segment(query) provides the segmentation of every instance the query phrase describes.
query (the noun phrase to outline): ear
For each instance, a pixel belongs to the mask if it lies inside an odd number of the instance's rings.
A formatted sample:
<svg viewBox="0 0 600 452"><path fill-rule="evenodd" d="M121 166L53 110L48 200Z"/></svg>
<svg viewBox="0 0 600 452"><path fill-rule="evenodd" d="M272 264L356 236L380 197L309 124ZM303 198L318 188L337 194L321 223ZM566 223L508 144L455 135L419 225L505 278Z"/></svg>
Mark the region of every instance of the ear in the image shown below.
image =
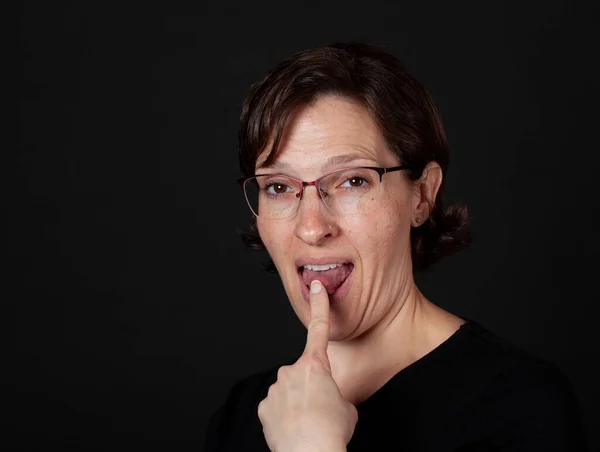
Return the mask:
<svg viewBox="0 0 600 452"><path fill-rule="evenodd" d="M441 166L436 162L431 160L424 169L420 179L414 182L414 196L412 222L413 227L417 227L423 224L429 217L433 208L437 194L442 182L443 176ZM417 223L416 219L420 219Z"/></svg>

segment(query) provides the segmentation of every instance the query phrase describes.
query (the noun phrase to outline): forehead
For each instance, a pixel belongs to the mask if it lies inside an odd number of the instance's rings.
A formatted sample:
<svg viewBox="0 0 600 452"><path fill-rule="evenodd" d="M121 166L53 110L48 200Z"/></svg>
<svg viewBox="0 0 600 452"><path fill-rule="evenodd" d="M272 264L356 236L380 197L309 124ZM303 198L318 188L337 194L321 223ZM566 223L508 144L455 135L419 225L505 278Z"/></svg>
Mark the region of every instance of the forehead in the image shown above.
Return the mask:
<svg viewBox="0 0 600 452"><path fill-rule="evenodd" d="M313 103L303 107L294 113L284 131L278 153L273 164L268 168L282 170L290 168L298 169L309 168L326 170L333 166L339 166L354 160L364 160L380 164L395 164L397 159L387 148L385 141L381 135L377 126L366 109L356 102L348 99L335 96L320 97ZM263 163L268 155L268 150L260 155L256 164L257 169L264 168Z"/></svg>

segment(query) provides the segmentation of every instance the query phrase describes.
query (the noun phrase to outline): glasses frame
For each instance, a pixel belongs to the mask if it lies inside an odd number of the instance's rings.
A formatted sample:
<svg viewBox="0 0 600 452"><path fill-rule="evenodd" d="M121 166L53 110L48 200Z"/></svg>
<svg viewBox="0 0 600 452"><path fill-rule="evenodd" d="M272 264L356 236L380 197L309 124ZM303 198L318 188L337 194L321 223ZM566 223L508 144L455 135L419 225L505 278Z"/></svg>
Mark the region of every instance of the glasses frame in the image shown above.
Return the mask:
<svg viewBox="0 0 600 452"><path fill-rule="evenodd" d="M276 218L268 218L260 217L252 208L248 199L245 186L247 181L260 176L282 176L297 182L300 186L300 191L296 196L299 200L293 213L289 216L280 219L286 219L294 216L297 212L304 193L304 188L310 186L315 186L320 199L328 209L330 209L324 199L323 194L319 186L321 181L328 176L334 173L348 170L367 169L376 171L379 175L380 179L380 183L382 183L383 175L392 172L408 169L409 167L405 165L389 167L382 167L364 166L340 168L329 172L323 175L317 179L309 182L286 175L282 173L256 174L238 179L237 181L240 185L248 206L253 214L258 218L266 220L272 220Z"/></svg>

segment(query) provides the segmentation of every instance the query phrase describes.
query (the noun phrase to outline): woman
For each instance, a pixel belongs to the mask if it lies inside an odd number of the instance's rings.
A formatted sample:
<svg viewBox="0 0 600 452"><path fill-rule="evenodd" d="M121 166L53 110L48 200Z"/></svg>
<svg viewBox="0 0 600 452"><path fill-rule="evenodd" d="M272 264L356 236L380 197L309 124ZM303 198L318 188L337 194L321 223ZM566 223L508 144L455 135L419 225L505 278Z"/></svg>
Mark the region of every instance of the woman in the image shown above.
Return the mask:
<svg viewBox="0 0 600 452"><path fill-rule="evenodd" d="M251 232L242 235L247 244L257 250L266 250L272 260L269 267L280 275L293 309L308 331L305 350L297 360L242 380L234 386L225 404L212 416L207 433L207 451L281 451L396 450L408 451L509 450L582 450L584 446L577 405L568 381L556 367L519 350L473 321L459 317L436 306L419 291L412 275L470 243L466 208L459 206L444 207L442 196L448 161L447 142L438 114L427 92L391 55L373 46L341 43L304 51L282 62L252 88L244 103L239 133L242 188L254 217Z"/></svg>

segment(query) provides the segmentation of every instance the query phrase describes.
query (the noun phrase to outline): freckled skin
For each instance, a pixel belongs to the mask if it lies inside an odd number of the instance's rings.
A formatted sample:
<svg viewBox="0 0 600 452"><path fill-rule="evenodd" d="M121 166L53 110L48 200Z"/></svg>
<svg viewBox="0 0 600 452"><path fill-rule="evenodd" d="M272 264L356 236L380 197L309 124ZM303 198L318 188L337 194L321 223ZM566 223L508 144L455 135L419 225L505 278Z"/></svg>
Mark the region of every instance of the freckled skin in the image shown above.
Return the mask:
<svg viewBox="0 0 600 452"><path fill-rule="evenodd" d="M384 175L379 199L370 199L373 207L368 215L336 217L323 206L313 187L307 188L296 217L274 221L258 220L259 233L281 276L286 292L299 319L307 326L310 317L309 306L302 297L294 260L299 256L341 256L351 258L355 264L349 294L331 313L331 340L343 340L359 335L382 319L393 307L402 292L412 280L409 237L413 212L419 200L415 195L411 183L401 171ZM368 113L356 103L337 97L323 97L311 105L297 112L286 133L277 161L289 166L278 171L308 181L315 180L326 172L344 166L371 166L390 167L400 164L399 158L389 150ZM362 159L332 167L323 166L327 158L341 154L360 154Z"/></svg>

